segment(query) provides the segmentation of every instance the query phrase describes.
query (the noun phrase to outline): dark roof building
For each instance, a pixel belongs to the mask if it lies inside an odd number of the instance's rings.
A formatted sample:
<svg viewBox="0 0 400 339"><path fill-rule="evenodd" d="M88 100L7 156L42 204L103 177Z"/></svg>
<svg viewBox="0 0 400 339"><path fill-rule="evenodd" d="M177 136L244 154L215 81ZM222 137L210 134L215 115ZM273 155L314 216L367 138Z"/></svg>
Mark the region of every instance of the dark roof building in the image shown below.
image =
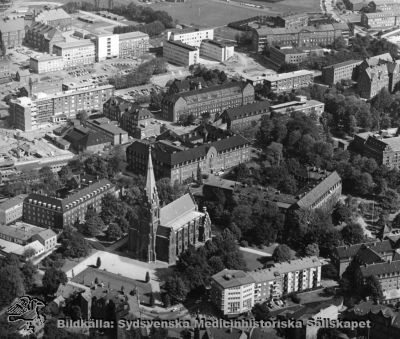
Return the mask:
<svg viewBox="0 0 400 339"><path fill-rule="evenodd" d="M102 151L105 146L112 145L110 140L103 132L93 130L87 127L76 126L65 135L65 140L69 142L74 150L78 152L89 151L93 152Z"/></svg>
<svg viewBox="0 0 400 339"><path fill-rule="evenodd" d="M67 191L64 197L52 197L37 193L32 193L25 199L23 217L25 221L34 225L39 225L49 227L63 228L74 224L76 220L84 220L87 211L87 207L91 204L98 213L101 209L101 199L106 193L115 194L116 190L114 185L106 179L98 181L73 190Z"/></svg>
<svg viewBox="0 0 400 339"><path fill-rule="evenodd" d="M202 113L209 112L213 119L216 114L220 114L224 110L230 107L240 106L254 102L254 89L252 85L239 82L229 82L224 84L212 86L206 88L198 87L198 89L174 94L169 94L164 97L162 101L162 112L161 114L164 119L175 122L179 121L181 115L193 115L197 118L200 117Z"/></svg>
<svg viewBox="0 0 400 339"><path fill-rule="evenodd" d="M250 143L247 139L239 135L234 135L213 142L192 147L191 148L183 146L178 142L173 143L163 140L155 142L152 146L153 150L152 154L154 162L154 167L155 173L158 178L167 177L173 182L177 181L182 182L196 175L199 166L203 173L211 173L230 168L244 162L250 161L250 153L249 149ZM145 174L149 143L141 141L136 141L127 148L127 161L131 169L136 173L143 175Z"/></svg>
<svg viewBox="0 0 400 339"><path fill-rule="evenodd" d="M258 101L241 106L226 109L218 118L218 120L221 119L221 123L224 124L226 123L229 130L239 131L249 127L254 126L259 122L264 115L269 115L270 111L269 109L270 105L268 101Z"/></svg>

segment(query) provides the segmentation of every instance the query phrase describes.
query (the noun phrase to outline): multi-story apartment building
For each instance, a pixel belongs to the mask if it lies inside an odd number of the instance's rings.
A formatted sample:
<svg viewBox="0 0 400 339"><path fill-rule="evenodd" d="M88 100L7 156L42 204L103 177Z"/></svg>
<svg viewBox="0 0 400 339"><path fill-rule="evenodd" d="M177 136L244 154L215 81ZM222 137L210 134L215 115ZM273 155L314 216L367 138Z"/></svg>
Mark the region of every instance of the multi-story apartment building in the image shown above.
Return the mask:
<svg viewBox="0 0 400 339"><path fill-rule="evenodd" d="M307 98L303 96L296 96L296 100L280 104L270 106L271 114L290 114L293 112L301 112L309 116L314 116L317 120L321 117L324 112L325 104L316 100L307 100Z"/></svg>
<svg viewBox="0 0 400 339"><path fill-rule="evenodd" d="M31 57L30 58L30 67L33 72L39 74L58 71L63 69L64 68L64 64L63 59L61 56L47 55L41 55L43 56Z"/></svg>
<svg viewBox="0 0 400 339"><path fill-rule="evenodd" d="M19 98L11 101L9 110L11 121L14 127L26 131L33 130L50 121L57 121L62 118L69 117L75 117L80 110L84 110L89 111L94 109L98 110L102 110L103 104L114 94L114 87L111 85L105 85L101 86L88 86L84 88L47 95L43 93L39 93L31 98L25 97Z"/></svg>
<svg viewBox="0 0 400 339"><path fill-rule="evenodd" d="M57 55L62 57L65 68L80 66L90 65L95 63L95 46L93 42L89 40L78 40L78 41L58 43L54 44L53 49L53 53Z"/></svg>
<svg viewBox="0 0 400 339"><path fill-rule="evenodd" d="M266 26L262 26L259 28L252 30L253 34L252 40L254 50L261 53L267 46L282 45L280 46L311 47L315 47L332 44L337 38L341 37L347 40L349 36L349 29L346 24L338 23L331 24L327 24L316 26L310 26L295 28L273 28Z"/></svg>
<svg viewBox="0 0 400 339"><path fill-rule="evenodd" d="M206 39L201 42L200 49L200 55L208 58L222 62L223 62L228 59L234 55L234 46L229 44L213 40L210 40Z"/></svg>
<svg viewBox="0 0 400 339"><path fill-rule="evenodd" d="M191 46L180 41L165 41L163 47L163 57L169 62L177 65L184 66L188 66L196 64L199 62L199 52L198 48Z"/></svg>
<svg viewBox="0 0 400 339"><path fill-rule="evenodd" d="M270 299L279 299L283 296L295 292L300 292L319 287L321 286L321 271L322 263L316 256L292 260L289 262L275 263L272 267L249 272L225 269L216 274L211 277L211 287L210 294L214 303L223 314L224 316L229 317L237 316L243 313L250 311L254 304L261 303Z"/></svg>
<svg viewBox="0 0 400 339"><path fill-rule="evenodd" d="M6 49L22 45L25 35L25 22L23 18L18 18L12 20L8 19L4 19L0 20L0 34L1 40L5 45Z"/></svg>
<svg viewBox="0 0 400 339"><path fill-rule="evenodd" d="M289 262L275 263L272 267L247 273L254 279L254 299L256 304L267 300L271 298L276 298L278 299L285 295L295 292L299 292L319 287L321 286L321 270L322 264L317 257L305 257L307 258L296 259Z"/></svg>
<svg viewBox="0 0 400 339"><path fill-rule="evenodd" d="M270 105L268 101L259 101L245 105L226 109L218 118L222 124L227 124L227 130L239 131L257 124L260 122L262 116L269 115L270 112L269 107Z"/></svg>
<svg viewBox="0 0 400 339"><path fill-rule="evenodd" d="M61 8L54 8L56 9L52 9L44 10L40 12L34 17L34 21L36 22L45 24L54 27L58 28L61 30L67 30L71 27L72 23L72 17Z"/></svg>
<svg viewBox="0 0 400 339"><path fill-rule="evenodd" d="M365 27L371 29L382 29L394 27L400 25L400 11L399 10L395 11L384 12L368 13L361 13L361 24Z"/></svg>
<svg viewBox="0 0 400 339"><path fill-rule="evenodd" d="M96 57L96 61L99 62L108 59L115 58L119 57L119 35L110 33L108 34L101 34L94 37L93 40L95 44Z"/></svg>
<svg viewBox="0 0 400 339"><path fill-rule="evenodd" d="M24 221L33 224L47 227L62 228L66 226L71 226L78 220L84 220L86 214L89 207L94 208L97 212L101 212L101 199L107 194L116 194L116 187L106 179L101 180L93 183L89 182L87 186L69 192L63 197L52 197L36 193L30 193L24 202L23 213L23 217Z"/></svg>
<svg viewBox="0 0 400 339"><path fill-rule="evenodd" d="M162 110L161 117L169 121L178 122L180 115L192 114L197 118L201 116L202 113L209 112L213 116L222 112L227 108L241 106L254 102L255 98L254 87L250 84L246 84L242 82L229 82L224 84L212 86L203 89L200 82L196 90L187 91L175 94L170 94L165 96L162 101Z"/></svg>
<svg viewBox="0 0 400 339"><path fill-rule="evenodd" d="M138 31L134 32L119 34L119 58L124 58L137 57L142 55L147 52L148 52L149 48L149 38L148 34Z"/></svg>
<svg viewBox="0 0 400 339"><path fill-rule="evenodd" d="M6 225L14 222L22 218L23 204L23 202L26 196L25 194L22 194L15 197L11 198L4 202L0 204L0 224L2 225Z"/></svg>
<svg viewBox="0 0 400 339"><path fill-rule="evenodd" d="M245 272L238 270L231 270L225 269L211 277L211 290L210 292L211 298L215 304L225 317L233 317L250 312L254 304L254 281L250 275Z"/></svg>
<svg viewBox="0 0 400 339"><path fill-rule="evenodd" d="M25 38L25 43L31 47L50 54L53 53L53 48L54 44L64 42L66 40L61 31L54 27L38 22L33 22L31 26L26 27Z"/></svg>
<svg viewBox="0 0 400 339"><path fill-rule="evenodd" d="M344 62L327 66L322 69L322 78L325 84L332 86L341 81L342 80L352 80L355 68L363 61L355 60L349 60Z"/></svg>
<svg viewBox="0 0 400 339"><path fill-rule="evenodd" d="M400 80L400 60L394 60L389 53L386 53L381 55L376 56L365 59L357 68L358 77L357 78L357 88L359 93L362 98L368 99L372 98L385 88L390 91L393 91Z"/></svg>
<svg viewBox="0 0 400 339"><path fill-rule="evenodd" d="M167 40L174 41L180 41L183 43L193 47L200 47L202 41L206 39L213 40L214 38L214 29L210 28L211 29L198 29L188 28L188 29L168 31L167 34Z"/></svg>
<svg viewBox="0 0 400 339"><path fill-rule="evenodd" d="M266 75L264 82L269 89L273 92L277 93L288 92L301 88L306 87L313 83L314 75L312 71L302 70L286 73Z"/></svg>
<svg viewBox="0 0 400 339"><path fill-rule="evenodd" d="M157 141L152 145L153 150L152 152L155 174L157 178L168 177L173 184L176 180L181 183L196 176L197 171L199 166L203 173L215 173L221 170L227 169L250 160L250 142L240 135L234 135L220 140L191 147L182 146L179 142L170 142L165 140ZM146 166L148 158L148 154L149 142L137 141L128 146L126 153L128 166L134 173L142 175L146 174Z"/></svg>

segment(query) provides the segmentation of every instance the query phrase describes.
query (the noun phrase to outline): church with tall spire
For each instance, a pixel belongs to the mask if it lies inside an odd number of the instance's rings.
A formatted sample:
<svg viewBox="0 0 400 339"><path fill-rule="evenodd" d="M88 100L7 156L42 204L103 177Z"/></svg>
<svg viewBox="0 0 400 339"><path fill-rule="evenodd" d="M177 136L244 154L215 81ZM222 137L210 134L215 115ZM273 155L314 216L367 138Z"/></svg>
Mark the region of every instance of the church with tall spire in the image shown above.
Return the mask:
<svg viewBox="0 0 400 339"><path fill-rule="evenodd" d="M133 225L129 230L129 237L128 241L129 251L138 259L149 262L161 261L166 262L171 265L175 264L180 254L191 246L198 247L204 245L206 241L211 240L211 222L208 214L205 208L200 212L192 195L188 193L167 205L161 208L155 179L151 154L151 147L149 147L145 190L146 202L144 209L143 217L137 225Z"/></svg>

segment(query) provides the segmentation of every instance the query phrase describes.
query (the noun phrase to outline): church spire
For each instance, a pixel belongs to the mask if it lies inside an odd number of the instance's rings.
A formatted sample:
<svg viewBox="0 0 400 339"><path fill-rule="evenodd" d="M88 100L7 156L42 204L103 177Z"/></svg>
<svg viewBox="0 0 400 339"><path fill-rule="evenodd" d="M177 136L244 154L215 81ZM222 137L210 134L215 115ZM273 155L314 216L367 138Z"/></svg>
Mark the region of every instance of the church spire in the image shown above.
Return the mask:
<svg viewBox="0 0 400 339"><path fill-rule="evenodd" d="M151 151L151 147L149 144L149 153L147 171L146 180L146 184L145 188L147 197L148 198L148 202L152 205L158 204L158 194L156 184L153 167L152 160Z"/></svg>

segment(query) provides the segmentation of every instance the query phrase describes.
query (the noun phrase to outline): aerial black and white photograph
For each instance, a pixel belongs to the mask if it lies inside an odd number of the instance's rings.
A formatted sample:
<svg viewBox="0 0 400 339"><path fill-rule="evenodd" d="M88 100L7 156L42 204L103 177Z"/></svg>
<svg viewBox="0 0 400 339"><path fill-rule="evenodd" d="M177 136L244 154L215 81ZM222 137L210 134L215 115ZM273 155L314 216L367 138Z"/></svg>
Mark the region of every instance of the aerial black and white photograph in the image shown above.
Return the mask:
<svg viewBox="0 0 400 339"><path fill-rule="evenodd" d="M400 339L400 0L0 0L0 339Z"/></svg>

